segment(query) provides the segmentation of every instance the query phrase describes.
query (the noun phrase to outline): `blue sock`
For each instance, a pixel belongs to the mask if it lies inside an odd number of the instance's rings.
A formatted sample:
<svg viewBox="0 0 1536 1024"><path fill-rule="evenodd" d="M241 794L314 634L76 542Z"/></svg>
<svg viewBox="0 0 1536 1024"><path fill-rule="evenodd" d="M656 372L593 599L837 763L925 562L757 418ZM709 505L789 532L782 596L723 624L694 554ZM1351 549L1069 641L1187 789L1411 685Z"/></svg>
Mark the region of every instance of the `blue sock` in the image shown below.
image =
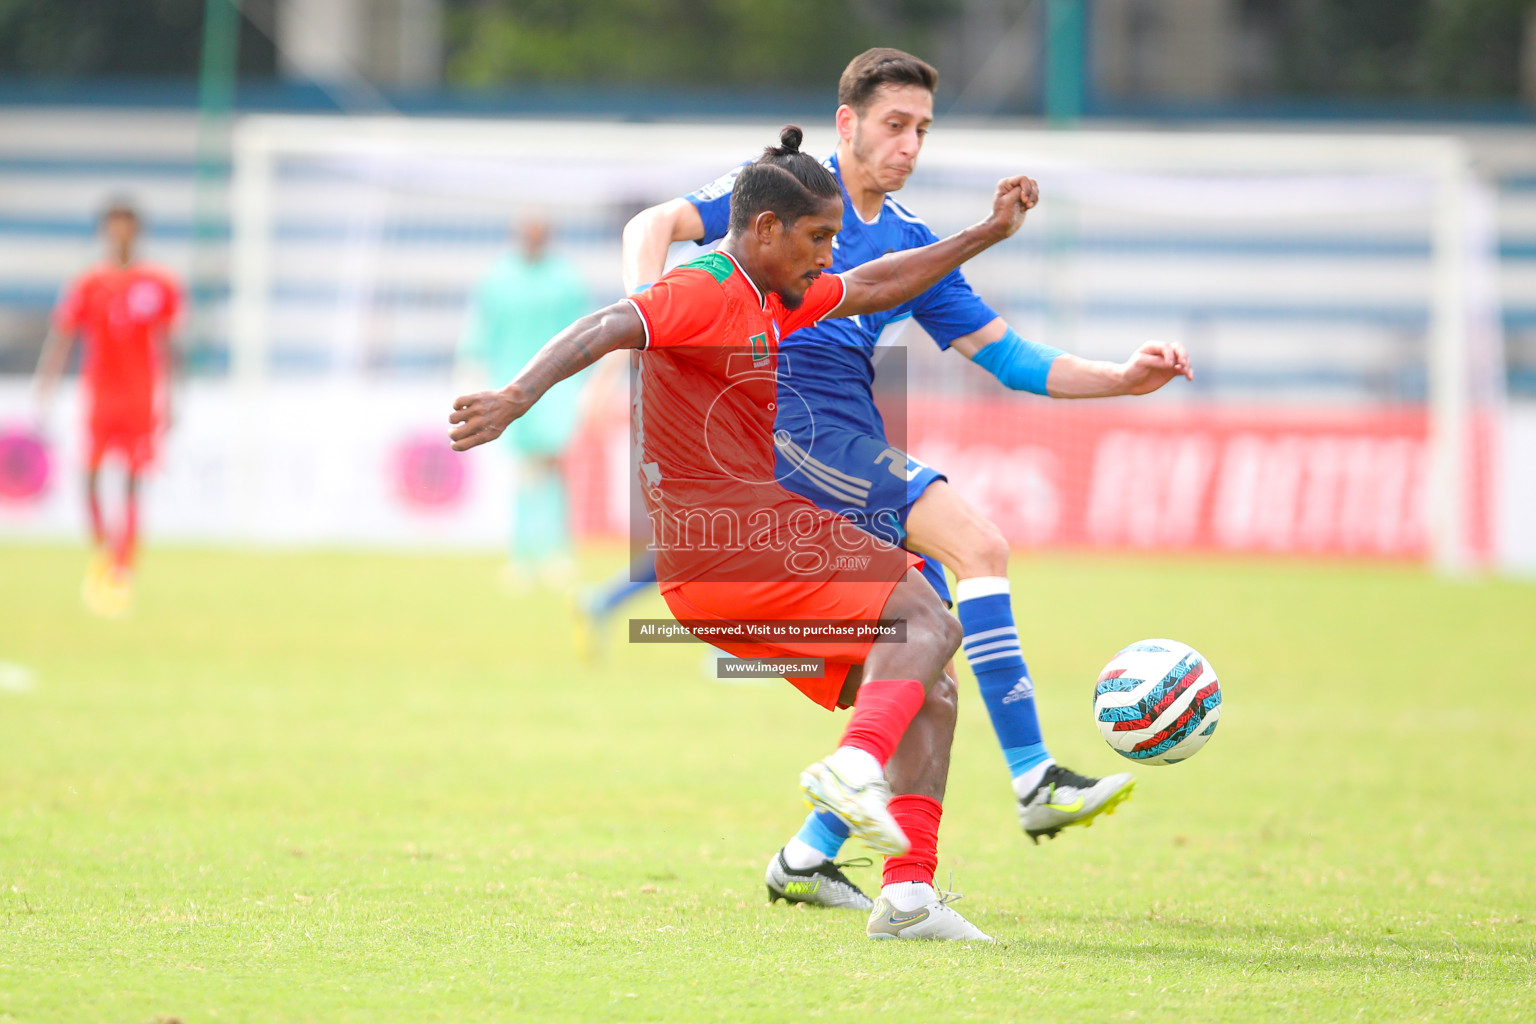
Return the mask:
<svg viewBox="0 0 1536 1024"><path fill-rule="evenodd" d="M603 616L610 614L632 597L646 590L657 581L654 552L646 552L629 567L617 574L594 596L590 604L592 615Z"/></svg>
<svg viewBox="0 0 1536 1024"><path fill-rule="evenodd" d="M849 825L837 816L824 811L812 811L807 817L796 837L809 846L821 852L829 859L834 858L840 851L850 832Z"/></svg>
<svg viewBox="0 0 1536 1024"><path fill-rule="evenodd" d="M1012 612L1008 579L1000 577L976 577L959 580L955 589L956 605L964 633L963 646L1013 779L1038 774L1041 766L1053 761L1042 739L1032 684L1024 661Z"/></svg>

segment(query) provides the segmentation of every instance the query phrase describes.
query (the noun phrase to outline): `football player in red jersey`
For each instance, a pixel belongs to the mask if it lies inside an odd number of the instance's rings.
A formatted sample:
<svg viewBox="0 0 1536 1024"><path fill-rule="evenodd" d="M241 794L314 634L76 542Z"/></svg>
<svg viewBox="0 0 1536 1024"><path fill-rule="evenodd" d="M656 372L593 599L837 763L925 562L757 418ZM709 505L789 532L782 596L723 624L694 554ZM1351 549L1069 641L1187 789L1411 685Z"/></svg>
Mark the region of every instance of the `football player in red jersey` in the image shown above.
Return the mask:
<svg viewBox="0 0 1536 1024"><path fill-rule="evenodd" d="M618 348L642 350L633 414L642 488L654 531L660 589L677 619L721 648L743 657L823 657L825 676L794 683L822 706L854 708L839 748L801 774L802 789L814 805L841 818L871 848L886 854L885 886L921 886L930 896L918 909L897 914L881 899L867 927L872 938L988 939L932 890L940 816L955 718L955 687L943 669L958 647L961 631L919 569L922 561L785 489L775 478L774 416L779 339L826 317L853 316L890 308L924 291L966 260L1015 233L1038 196L1034 181L1021 176L1000 181L987 220L938 242L871 261L842 275L826 274L843 217L841 190L829 171L799 149L800 129L785 128L779 146L742 171L734 186L730 230L718 251L679 267L642 292L579 320L548 343L504 389L460 397L450 417L453 447L460 451L494 440L553 384ZM756 620L794 620L849 624L882 620L904 623L904 639L878 643L869 635L832 645L729 630Z"/></svg>
<svg viewBox="0 0 1536 1024"><path fill-rule="evenodd" d="M1055 761L1046 741L1012 603L1008 543L1002 532L961 495L966 485L902 449L901 430L892 439L875 397L875 353L899 339L907 325L918 323L941 350L960 352L1011 389L1068 399L1149 393L1193 369L1183 345L1146 342L1124 363L1082 359L1045 344L1022 339L957 271L909 304L869 316L825 321L784 340L775 431L782 433L778 464L787 488L924 557L924 574L962 622L964 648L1008 770L1020 826L1034 842L1070 826L1087 826L1131 795L1136 781L1128 771L1089 777ZM841 74L837 95L837 148L823 163L844 186L844 220L831 270L841 272L890 252L922 246L938 239L924 221L894 197L914 171L932 125L938 70L908 52L876 46L853 58ZM624 228L624 280L653 281L662 273L672 241L709 245L727 234L735 169L692 192L637 214ZM770 899L865 909L872 903L836 870L842 830L829 816L812 813L795 836L771 857L764 876ZM609 615L631 594L643 588L644 562L582 604L591 619ZM952 592L944 574L947 565L957 578Z"/></svg>
<svg viewBox="0 0 1536 1024"><path fill-rule="evenodd" d="M141 225L136 209L127 201L115 201L102 213L101 224L107 247L107 258L74 279L59 302L37 368L36 391L44 420L52 393L77 338L82 342L81 376L84 383L87 436L86 491L94 552L82 592L87 607L101 614L120 617L130 609L132 572L137 546L139 486L142 475L153 464L158 436L169 420L169 379L173 355L171 336L181 310L181 288L170 270L138 261L135 249ZM126 466L124 505L118 529L109 531L99 488L100 469L107 456L115 454Z"/></svg>

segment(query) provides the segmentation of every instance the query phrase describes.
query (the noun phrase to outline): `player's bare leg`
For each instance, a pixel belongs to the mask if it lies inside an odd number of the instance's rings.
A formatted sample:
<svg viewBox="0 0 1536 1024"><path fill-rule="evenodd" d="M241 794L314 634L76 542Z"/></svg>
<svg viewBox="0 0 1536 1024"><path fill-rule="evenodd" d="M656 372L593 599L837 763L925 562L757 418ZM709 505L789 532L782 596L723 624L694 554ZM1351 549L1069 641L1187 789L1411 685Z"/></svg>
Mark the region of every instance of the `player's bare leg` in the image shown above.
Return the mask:
<svg viewBox="0 0 1536 1024"><path fill-rule="evenodd" d="M533 588L543 588L557 592L571 591L575 577L575 565L571 550L568 506L561 458L545 454L525 454L519 458L508 561L501 582L509 592L520 593Z"/></svg>
<svg viewBox="0 0 1536 1024"><path fill-rule="evenodd" d="M133 572L136 559L139 522L139 501L140 495L139 474L136 468L129 466L124 487L124 503L121 530L112 548L112 569L108 578L108 590L109 602L115 615L126 615L131 608L133 597Z"/></svg>
<svg viewBox="0 0 1536 1024"><path fill-rule="evenodd" d="M124 493L124 513L123 528L113 548L114 565L121 573L131 573L136 557L137 548L139 497L139 477L137 471L130 468L126 477Z"/></svg>
<svg viewBox="0 0 1536 1024"><path fill-rule="evenodd" d="M947 782L957 710L957 686L948 671L929 690L922 709L913 720L886 769L894 794L889 804L893 816L901 824L913 844L906 855L886 858L881 894L872 907L866 932L874 938L989 940L948 904L953 894L940 894L933 883L937 861L937 834Z"/></svg>
<svg viewBox="0 0 1536 1024"><path fill-rule="evenodd" d="M922 685L922 698L888 757L885 772L892 795L885 810L904 841L903 848L887 852L880 898L874 902L866 931L873 938L921 938L985 940L989 938L956 913L934 889L938 834L956 717L956 686L944 670L958 644L958 626L921 573L911 569L887 602L881 617L906 622L906 642L874 644L861 672L849 673L840 701L853 704L856 712L844 744L855 731L861 709L877 710L889 687L909 685L914 676ZM845 746L821 765L828 765L850 748Z"/></svg>
<svg viewBox="0 0 1536 1024"><path fill-rule="evenodd" d="M847 833L821 814L813 814L799 833L768 864L767 879L770 899L869 911L875 904L839 870L850 862L833 861ZM923 705L913 719L886 767L886 776L894 795L889 805L899 825L904 795L942 803L945 791L956 716L957 691L952 672L948 671L928 690ZM854 704L862 677L863 665L852 669L840 695L840 704Z"/></svg>
<svg viewBox="0 0 1536 1024"><path fill-rule="evenodd" d="M958 638L956 624L926 580L914 570L891 592L881 616L906 622L905 643L874 643L865 664L852 668L845 680L838 702L845 706L868 706L875 690L889 686L921 687L922 696L902 734L898 732L889 755L901 785L918 794L941 800L954 724L954 683L944 673ZM833 757L808 769L808 794L815 809L799 832L768 864L767 879L770 898L866 910L874 904L838 871L833 858L851 832L849 812L817 799L812 789L836 797L840 788L837 776L824 779L818 776L841 769L860 778L873 775L881 765L862 751L840 749ZM866 780L880 794L880 803L888 804L888 777L879 776ZM871 845L880 852L904 852L905 834L899 847ZM855 766L842 766L844 760L865 762Z"/></svg>
<svg viewBox="0 0 1536 1024"><path fill-rule="evenodd" d="M881 619L905 622L905 640L872 644L852 701L854 709L840 747L831 755L802 773L802 789L812 806L843 819L856 836L878 853L901 854L908 851L908 839L887 810L890 793L884 770L912 721L923 710L929 690L937 683L960 641L960 628L918 570L908 570L904 579L895 586L882 609Z"/></svg>
<svg viewBox="0 0 1536 1024"><path fill-rule="evenodd" d="M1011 552L1008 544L998 528L983 516L946 481L940 480L928 486L908 513L906 546L911 550L939 559L961 579L1005 574Z"/></svg>
<svg viewBox="0 0 1536 1024"><path fill-rule="evenodd" d="M109 618L122 618L131 612L133 600L133 568L137 547L139 484L138 470L130 464L126 469L121 523L115 535L106 526L106 518L102 511L99 498L92 500L93 517L100 529L97 553L93 564L99 565L93 597L88 603L92 611Z"/></svg>
<svg viewBox="0 0 1536 1024"><path fill-rule="evenodd" d="M913 720L887 767L887 774L893 793L918 795L942 802L945 793L957 712L957 687L953 678L946 674L928 690L923 706Z"/></svg>
<svg viewBox="0 0 1536 1024"><path fill-rule="evenodd" d="M867 932L875 938L927 938L984 940L989 938L946 904L951 897L938 893L933 882L937 861L937 831L946 789L958 704L958 690L951 667L929 691L922 710L914 719L886 770L894 793L890 806L893 815L912 839L912 848L905 856L888 858L883 872L884 882L879 899L872 908Z"/></svg>
<svg viewBox="0 0 1536 1024"><path fill-rule="evenodd" d="M1134 777L1124 772L1101 779L1080 775L1056 764L1045 746L1036 710L1033 684L1024 660L1012 609L1007 569L1010 549L1001 532L942 480L927 488L908 514L906 546L947 564L957 575L956 610L965 629L964 647L1011 773L1022 828L1035 841L1071 825L1089 825L1100 813L1111 813L1134 789Z"/></svg>
<svg viewBox="0 0 1536 1024"><path fill-rule="evenodd" d="M85 487L88 512L93 544L95 548L103 550L107 547L106 532L99 491L99 466L92 466L85 474Z"/></svg>
<svg viewBox="0 0 1536 1024"><path fill-rule="evenodd" d="M91 537L91 553L81 590L81 601L90 612L105 616L110 614L106 593L112 566L112 561L100 495L100 477L99 466L92 466L85 472L84 485Z"/></svg>
<svg viewBox="0 0 1536 1024"><path fill-rule="evenodd" d="M892 591L881 613L882 619L900 621L906 624L905 641L898 643L877 643L872 646L863 667L862 679L866 681L899 678L917 679L923 686L925 692L942 678L944 668L960 647L961 630L927 580L915 569L909 569L905 577Z"/></svg>

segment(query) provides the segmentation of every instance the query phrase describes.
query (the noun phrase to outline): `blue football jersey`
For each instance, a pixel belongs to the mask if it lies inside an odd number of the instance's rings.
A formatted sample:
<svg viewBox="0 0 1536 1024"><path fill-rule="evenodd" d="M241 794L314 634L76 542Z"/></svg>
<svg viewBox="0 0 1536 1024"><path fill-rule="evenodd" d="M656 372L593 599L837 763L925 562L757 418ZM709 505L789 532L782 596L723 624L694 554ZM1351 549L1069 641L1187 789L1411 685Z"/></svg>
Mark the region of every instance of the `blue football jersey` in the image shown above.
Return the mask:
<svg viewBox="0 0 1536 1024"><path fill-rule="evenodd" d="M913 317L942 348L989 323L999 315L978 298L958 268L916 299L881 313L825 321L785 338L780 347L779 384L781 398L775 426L799 440L828 429L848 430L883 438L886 430L873 398L873 354L884 330ZM844 272L890 252L916 248L939 240L927 225L888 195L873 222L863 221L845 191L835 155L823 161L842 187L845 212L842 229L834 240L833 272ZM731 190L740 167L684 197L697 208L706 229L700 244L712 244L728 232Z"/></svg>

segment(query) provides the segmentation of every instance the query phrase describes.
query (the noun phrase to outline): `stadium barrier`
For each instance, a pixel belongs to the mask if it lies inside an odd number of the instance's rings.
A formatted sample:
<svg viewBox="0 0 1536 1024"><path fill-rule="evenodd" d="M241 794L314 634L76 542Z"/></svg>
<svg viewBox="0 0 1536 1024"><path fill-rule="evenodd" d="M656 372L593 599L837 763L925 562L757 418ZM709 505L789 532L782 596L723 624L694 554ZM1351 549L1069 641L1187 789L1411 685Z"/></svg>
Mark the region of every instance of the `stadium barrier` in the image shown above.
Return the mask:
<svg viewBox="0 0 1536 1024"><path fill-rule="evenodd" d="M937 397L911 398L907 405L908 452L945 473L956 488L1018 548L1239 552L1421 560L1430 549L1429 418L1424 408L1299 410L1139 404L1133 399L1068 404L1003 396L991 401ZM621 535L627 521L627 482L611 461L627 451L618 426L584 438L569 469L581 529L588 534ZM1467 463L1476 497L1469 504L1467 547L1481 565L1492 556L1494 470L1488 429L1479 430Z"/></svg>
<svg viewBox="0 0 1536 1024"><path fill-rule="evenodd" d="M908 402L907 444L912 454L935 466L1019 548L1228 552L1421 560L1429 546L1428 417L1423 407L1297 410L1151 403L1125 399L1069 404L1002 394L993 400L917 396ZM507 534L515 467L495 446L457 455L445 443L450 392L445 385L395 384L359 390L318 382L286 382L271 386L257 415L240 414L239 392L227 382L197 381L186 387L147 496L146 524L151 538L289 545L496 549ZM77 478L82 442L76 393L66 388L46 440L33 433L24 381L0 381L0 539L79 537L85 528ZM1472 431L1466 547L1485 565L1499 550L1536 552L1536 517L1505 486L1500 466L1536 464L1536 429L1526 421L1504 434L1514 450L1495 451L1487 428ZM621 409L577 439L566 462L575 529L586 538L622 538L631 514L628 434ZM1515 521L1500 522L1500 508L1514 510Z"/></svg>

